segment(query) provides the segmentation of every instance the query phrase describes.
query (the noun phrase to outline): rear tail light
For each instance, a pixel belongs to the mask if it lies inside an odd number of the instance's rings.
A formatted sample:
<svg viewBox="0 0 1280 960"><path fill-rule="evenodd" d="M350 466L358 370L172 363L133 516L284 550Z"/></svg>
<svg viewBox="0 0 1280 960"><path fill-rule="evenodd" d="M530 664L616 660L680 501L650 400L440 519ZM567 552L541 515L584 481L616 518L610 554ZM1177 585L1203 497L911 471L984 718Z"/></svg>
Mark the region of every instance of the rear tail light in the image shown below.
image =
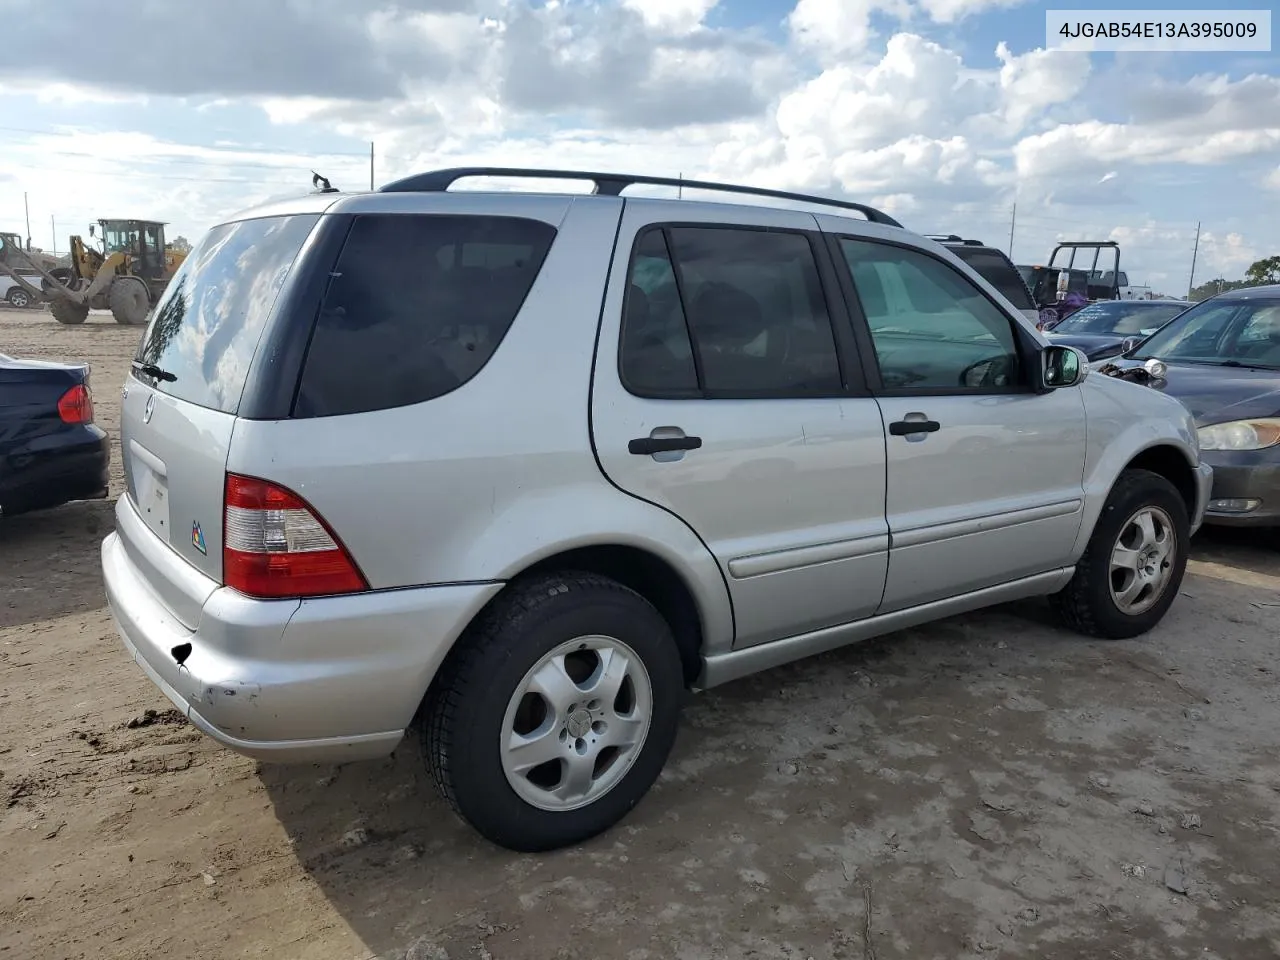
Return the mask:
<svg viewBox="0 0 1280 960"><path fill-rule="evenodd" d="M61 420L67 424L88 424L93 422L94 416L94 410L91 392L85 384L76 384L62 395L57 404L58 413Z"/></svg>
<svg viewBox="0 0 1280 960"><path fill-rule="evenodd" d="M259 479L227 474L225 483L223 564L225 585L247 595L262 598L295 598L349 593L368 590L368 584L342 543L310 506L292 491Z"/></svg>

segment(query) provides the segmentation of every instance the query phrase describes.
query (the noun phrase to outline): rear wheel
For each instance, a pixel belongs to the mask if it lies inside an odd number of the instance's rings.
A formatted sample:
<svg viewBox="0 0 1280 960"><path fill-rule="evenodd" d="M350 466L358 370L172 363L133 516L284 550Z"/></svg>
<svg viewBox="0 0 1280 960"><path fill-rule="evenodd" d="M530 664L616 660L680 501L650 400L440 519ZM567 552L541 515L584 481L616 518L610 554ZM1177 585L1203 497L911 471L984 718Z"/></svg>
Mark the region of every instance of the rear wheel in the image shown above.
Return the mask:
<svg viewBox="0 0 1280 960"><path fill-rule="evenodd" d="M1190 535L1185 503L1175 487L1166 478L1149 471L1136 469L1123 472L1110 493L1087 547L1068 586L1053 598L1054 607L1067 626L1082 633L1112 639L1130 638L1148 632L1160 622L1178 594L1185 571Z"/></svg>
<svg viewBox="0 0 1280 960"><path fill-rule="evenodd" d="M150 307L150 298L144 283L136 278L125 277L113 280L109 289L108 300L109 307L117 323L128 325L138 325L144 323Z"/></svg>
<svg viewBox="0 0 1280 960"><path fill-rule="evenodd" d="M59 323L73 325L82 324L88 316L89 308L85 305L62 299L55 299L50 302L50 310L55 320Z"/></svg>
<svg viewBox="0 0 1280 960"><path fill-rule="evenodd" d="M682 665L670 628L653 606L629 588L591 573L544 574L514 586L484 614L441 671L422 716L428 763L438 787L457 813L490 841L513 850L533 853L584 841L614 825L645 795L662 769L674 741L684 686Z"/></svg>

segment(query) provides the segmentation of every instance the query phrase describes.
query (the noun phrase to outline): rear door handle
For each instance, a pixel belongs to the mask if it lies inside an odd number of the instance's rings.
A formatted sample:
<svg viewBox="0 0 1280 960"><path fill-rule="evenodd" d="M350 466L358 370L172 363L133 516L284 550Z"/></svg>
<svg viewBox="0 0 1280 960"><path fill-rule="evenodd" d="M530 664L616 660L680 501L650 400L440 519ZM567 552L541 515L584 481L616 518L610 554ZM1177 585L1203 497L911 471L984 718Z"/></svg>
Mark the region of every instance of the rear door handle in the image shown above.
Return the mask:
<svg viewBox="0 0 1280 960"><path fill-rule="evenodd" d="M907 436L915 434L937 432L940 428L940 423L932 420L904 420L889 423L889 433L894 436Z"/></svg>
<svg viewBox="0 0 1280 960"><path fill-rule="evenodd" d="M650 455L667 452L692 450L699 449L702 445L702 438L695 436L675 436L671 437L646 437L629 440L628 447L629 453L637 455Z"/></svg>

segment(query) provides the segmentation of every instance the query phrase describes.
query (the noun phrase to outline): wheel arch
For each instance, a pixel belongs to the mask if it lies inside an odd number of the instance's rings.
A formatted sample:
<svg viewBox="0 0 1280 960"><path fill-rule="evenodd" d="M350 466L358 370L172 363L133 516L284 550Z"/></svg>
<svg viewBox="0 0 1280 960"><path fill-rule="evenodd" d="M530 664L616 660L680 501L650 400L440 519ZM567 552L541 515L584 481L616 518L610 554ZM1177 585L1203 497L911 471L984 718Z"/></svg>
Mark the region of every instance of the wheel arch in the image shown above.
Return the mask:
<svg viewBox="0 0 1280 960"><path fill-rule="evenodd" d="M1186 506L1188 516L1194 522L1199 496L1196 466L1184 443L1175 438L1157 436L1140 445L1113 444L1085 478L1085 508L1072 559L1078 560L1086 548L1111 491L1122 474L1127 470L1144 469L1164 477L1176 488Z"/></svg>
<svg viewBox="0 0 1280 960"><path fill-rule="evenodd" d="M1142 469L1162 476L1177 489L1186 507L1188 518L1194 518L1197 509L1198 491L1194 468L1181 448L1169 443L1159 443L1144 449L1130 459L1121 470Z"/></svg>
<svg viewBox="0 0 1280 960"><path fill-rule="evenodd" d="M610 578L633 590L652 604L669 624L676 642L687 687L692 687L700 674L708 633L723 631L725 625L716 619L722 612L709 609L705 599L701 603L686 574L656 550L615 538L561 549L528 559L506 582L502 589L479 608L459 633L424 690L414 720L416 725L441 676L446 674L449 661L459 654L473 626L495 606L504 602L518 586L531 577L556 571L590 573ZM732 641L731 627L727 643ZM727 590L724 601L728 605Z"/></svg>

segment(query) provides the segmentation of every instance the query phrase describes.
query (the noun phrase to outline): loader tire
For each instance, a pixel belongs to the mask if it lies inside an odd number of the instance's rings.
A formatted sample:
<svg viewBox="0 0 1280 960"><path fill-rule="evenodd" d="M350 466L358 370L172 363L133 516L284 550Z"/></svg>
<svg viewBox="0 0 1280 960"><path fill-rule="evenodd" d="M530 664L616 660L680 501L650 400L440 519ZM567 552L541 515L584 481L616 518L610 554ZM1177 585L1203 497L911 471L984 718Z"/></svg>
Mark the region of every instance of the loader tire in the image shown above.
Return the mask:
<svg viewBox="0 0 1280 960"><path fill-rule="evenodd" d="M82 324L88 316L89 308L85 305L62 299L56 299L50 302L50 310L55 320L61 324L75 325Z"/></svg>
<svg viewBox="0 0 1280 960"><path fill-rule="evenodd" d="M139 325L145 322L150 306L150 298L145 284L134 278L127 277L114 280L111 284L108 296L109 307L117 323L128 325Z"/></svg>

